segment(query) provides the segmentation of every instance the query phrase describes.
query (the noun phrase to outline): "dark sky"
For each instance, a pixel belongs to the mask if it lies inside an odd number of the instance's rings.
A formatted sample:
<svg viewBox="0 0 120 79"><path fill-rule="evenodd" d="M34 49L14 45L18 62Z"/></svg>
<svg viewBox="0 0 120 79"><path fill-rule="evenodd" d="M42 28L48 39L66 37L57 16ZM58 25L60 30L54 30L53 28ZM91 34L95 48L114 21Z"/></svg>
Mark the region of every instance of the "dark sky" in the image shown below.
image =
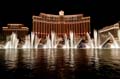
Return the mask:
<svg viewBox="0 0 120 79"><path fill-rule="evenodd" d="M119 3L118 1L114 0L82 0L19 0L14 1L10 0L4 0L4 2L0 2L0 20L1 26L7 23L13 22L22 23L26 24L27 26L32 27L32 15L39 15L40 12L48 13L53 14L58 14L59 9L60 10L64 10L65 14L77 14L82 13L86 15L84 16L91 16L91 27L94 28L98 29L104 27L104 26L113 24L119 21L120 20Z"/></svg>
<svg viewBox="0 0 120 79"><path fill-rule="evenodd" d="M32 25L32 17L31 19L32 13L32 9L31 0L24 0L26 1L22 0L0 0L0 25L1 27L6 25L8 23L22 23L29 27L33 26Z"/></svg>

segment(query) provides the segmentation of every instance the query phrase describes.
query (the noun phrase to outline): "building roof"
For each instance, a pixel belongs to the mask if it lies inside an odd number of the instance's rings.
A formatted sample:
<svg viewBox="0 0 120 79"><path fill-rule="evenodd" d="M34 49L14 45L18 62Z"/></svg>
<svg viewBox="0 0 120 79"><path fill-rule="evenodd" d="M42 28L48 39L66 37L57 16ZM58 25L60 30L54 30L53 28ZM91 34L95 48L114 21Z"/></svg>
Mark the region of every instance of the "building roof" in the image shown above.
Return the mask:
<svg viewBox="0 0 120 79"><path fill-rule="evenodd" d="M20 24L16 23L18 24L14 23L10 23L6 25L15 26L23 25L24 24Z"/></svg>
<svg viewBox="0 0 120 79"><path fill-rule="evenodd" d="M59 13L59 15L52 14L40 13L39 16L43 16L54 17L58 17L62 15L62 16L67 17L76 17L83 16L83 14L78 14L68 15L64 15L64 11L62 10L60 10Z"/></svg>
<svg viewBox="0 0 120 79"><path fill-rule="evenodd" d="M19 30L24 29L22 30L26 29L24 30L29 30L29 28L24 26L24 24L18 24L14 23L11 23L7 24L7 26L1 28L4 30L10 30L14 29L12 30L18 29Z"/></svg>
<svg viewBox="0 0 120 79"><path fill-rule="evenodd" d="M120 27L118 26L120 26L118 22L114 24L113 25L107 26L99 30L99 33L105 32L113 29L119 29Z"/></svg>

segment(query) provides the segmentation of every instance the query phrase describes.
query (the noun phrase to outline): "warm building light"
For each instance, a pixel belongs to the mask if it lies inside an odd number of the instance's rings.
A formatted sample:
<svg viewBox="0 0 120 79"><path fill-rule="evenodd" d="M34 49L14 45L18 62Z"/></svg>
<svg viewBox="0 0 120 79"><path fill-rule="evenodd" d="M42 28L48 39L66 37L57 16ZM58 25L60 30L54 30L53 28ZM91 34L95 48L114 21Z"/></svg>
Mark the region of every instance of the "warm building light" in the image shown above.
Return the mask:
<svg viewBox="0 0 120 79"><path fill-rule="evenodd" d="M44 13L40 13L40 15L38 16L34 16L32 17L33 21L33 32L34 32L39 36L37 37L44 38L53 31L57 34L57 36L61 37L65 35L64 34L70 35L68 34L70 33L68 32L73 31L74 34L79 37L84 37L88 31L89 34L90 32L90 18L89 16L85 17L84 18L83 14L66 15L64 15L64 11L60 10L62 11L59 11L59 15L49 14ZM60 17L61 16L63 17Z"/></svg>
<svg viewBox="0 0 120 79"><path fill-rule="evenodd" d="M62 11L59 11L59 15L63 16L64 15L64 11L60 10Z"/></svg>
<svg viewBox="0 0 120 79"><path fill-rule="evenodd" d="M2 28L2 32L4 36L7 36L12 34L12 32L16 33L17 34L19 38L23 38L24 37L28 34L29 28L27 26L26 28L24 24L7 24L7 26L3 27Z"/></svg>
<svg viewBox="0 0 120 79"><path fill-rule="evenodd" d="M17 26L22 25L24 24L6 24L12 26Z"/></svg>

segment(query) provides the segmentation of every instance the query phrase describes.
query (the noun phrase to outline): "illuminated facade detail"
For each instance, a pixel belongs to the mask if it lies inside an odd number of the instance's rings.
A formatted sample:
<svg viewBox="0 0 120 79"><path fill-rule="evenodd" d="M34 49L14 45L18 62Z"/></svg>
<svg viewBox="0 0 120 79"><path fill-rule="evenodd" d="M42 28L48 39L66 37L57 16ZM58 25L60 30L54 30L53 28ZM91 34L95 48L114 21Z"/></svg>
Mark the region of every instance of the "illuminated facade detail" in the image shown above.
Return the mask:
<svg viewBox="0 0 120 79"><path fill-rule="evenodd" d="M62 11L59 11L59 15L63 16L64 15L64 11L60 10Z"/></svg>
<svg viewBox="0 0 120 79"><path fill-rule="evenodd" d="M101 41L107 39L109 37L108 32L109 32L116 38L114 39L118 39L119 38L118 34L120 27L120 23L119 22L112 25L108 26L107 26L103 28L98 31L100 35Z"/></svg>
<svg viewBox="0 0 120 79"><path fill-rule="evenodd" d="M51 14L40 13L40 15L38 16L34 16L32 17L33 21L33 32L35 32L38 36L42 38L42 37L46 37L47 35L51 33L51 31L54 31L58 36L62 36L66 33L68 36L70 32L70 31L74 31L72 32L77 36L85 36L87 32L90 33L91 33L90 28L90 19L89 15L88 17L83 17L83 14L69 15L64 15L64 11L60 10L62 11L59 11L59 15L55 15Z"/></svg>
<svg viewBox="0 0 120 79"><path fill-rule="evenodd" d="M23 38L28 34L29 28L24 26L23 24L7 24L7 26L6 27L2 27L3 35L6 36L13 34L11 33L13 32L17 34L18 38Z"/></svg>

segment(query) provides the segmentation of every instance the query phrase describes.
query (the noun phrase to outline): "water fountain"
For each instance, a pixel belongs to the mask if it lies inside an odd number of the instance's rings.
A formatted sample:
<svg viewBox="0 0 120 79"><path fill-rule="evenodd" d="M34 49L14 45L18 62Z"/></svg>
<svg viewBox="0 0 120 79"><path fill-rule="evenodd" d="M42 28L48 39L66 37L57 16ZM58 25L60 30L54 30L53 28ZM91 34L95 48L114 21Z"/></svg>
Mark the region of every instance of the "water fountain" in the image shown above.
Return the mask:
<svg viewBox="0 0 120 79"><path fill-rule="evenodd" d="M51 48L57 48L57 42L55 32L51 32Z"/></svg>
<svg viewBox="0 0 120 79"><path fill-rule="evenodd" d="M64 37L65 43L63 46L63 48L69 48L70 47L69 42L68 38L67 40L67 35L65 33Z"/></svg>
<svg viewBox="0 0 120 79"><path fill-rule="evenodd" d="M74 48L74 35L72 31L70 31L70 48Z"/></svg>
<svg viewBox="0 0 120 79"><path fill-rule="evenodd" d="M113 41L112 45L111 43L111 48L119 48L119 46L113 35L109 32L108 33Z"/></svg>
<svg viewBox="0 0 120 79"><path fill-rule="evenodd" d="M51 48L51 41L49 35L46 37L47 42L46 40L45 46L44 44L43 46L44 50L46 48Z"/></svg>
<svg viewBox="0 0 120 79"><path fill-rule="evenodd" d="M86 48L94 48L93 40L91 38L88 32L87 32L86 36L87 34L88 43L86 44Z"/></svg>
<svg viewBox="0 0 120 79"><path fill-rule="evenodd" d="M98 48L99 44L98 46L98 35L96 30L94 30L94 48Z"/></svg>
<svg viewBox="0 0 120 79"><path fill-rule="evenodd" d="M116 40L113 35L109 32L108 31L108 35L109 35L107 39L100 45L99 44L99 48L106 48L104 46L106 45L104 44L109 44L109 48L119 48L118 41L120 40ZM114 41L111 43L107 42L110 40ZM108 48L108 47L107 46L107 48Z"/></svg>
<svg viewBox="0 0 120 79"><path fill-rule="evenodd" d="M38 47L40 40L37 36L38 35L35 35L32 31L31 35L26 36L25 38L25 42L23 46L21 47L24 48L38 48Z"/></svg>
<svg viewBox="0 0 120 79"><path fill-rule="evenodd" d="M34 38L34 48L38 48L39 44L39 43L41 39L36 36L38 35L35 35Z"/></svg>
<svg viewBox="0 0 120 79"><path fill-rule="evenodd" d="M17 35L13 32L9 37L9 39L6 43L4 47L6 49L12 49L10 48L15 49L16 49L18 45L19 39L17 39Z"/></svg>
<svg viewBox="0 0 120 79"><path fill-rule="evenodd" d="M49 34L46 38L47 41L46 42L43 46L43 48L57 48L57 44L58 45L55 33L52 31L51 34L51 40Z"/></svg>
<svg viewBox="0 0 120 79"><path fill-rule="evenodd" d="M118 38L117 42L120 46L120 28L117 33L117 36Z"/></svg>
<svg viewBox="0 0 120 79"><path fill-rule="evenodd" d="M104 47L105 44L109 41L111 37L108 37L103 43L99 45L99 47L100 49Z"/></svg>
<svg viewBox="0 0 120 79"><path fill-rule="evenodd" d="M89 34L90 33L86 33L87 38L87 42L83 43L85 46L85 48L92 48L90 49L96 48L100 48L98 49L104 48L104 47L108 42L108 41L112 39L112 40L114 42L110 43L110 48L120 48L119 44L120 42L120 30L118 30L118 39L115 39L113 35L109 32L108 34L108 38L100 44L101 40L100 41L100 36L98 34L96 30L94 30L94 39L91 38ZM25 38L25 42L22 47L23 49L27 48L28 49L34 48L38 48L39 44L39 43L41 39L37 37L37 35L35 33L31 32L31 34L27 35ZM78 47L78 46L82 40L82 38L80 38L80 40L78 42L76 41L74 33L71 31L70 30L69 36L70 36L68 39L67 34L64 34L64 39L63 37L64 41L64 45L63 43L62 48L66 49L66 48L70 49L68 48L72 49L74 48L74 49ZM55 32L52 31L50 35L46 36L46 43L42 45L44 46L41 48L57 48L58 45L60 41L58 39L55 33ZM9 37L9 41L8 39L4 47L6 49L10 48L14 48L14 49L18 48L19 39L17 39L17 35L14 33L12 33Z"/></svg>
<svg viewBox="0 0 120 79"><path fill-rule="evenodd" d="M76 40L73 38L75 38L74 35L75 34L71 31L70 30L70 34L69 37L70 35L70 40L68 39L66 34L64 35L65 45L64 43L63 48L75 48L73 49L77 48L77 47L81 41L81 38L77 43Z"/></svg>

